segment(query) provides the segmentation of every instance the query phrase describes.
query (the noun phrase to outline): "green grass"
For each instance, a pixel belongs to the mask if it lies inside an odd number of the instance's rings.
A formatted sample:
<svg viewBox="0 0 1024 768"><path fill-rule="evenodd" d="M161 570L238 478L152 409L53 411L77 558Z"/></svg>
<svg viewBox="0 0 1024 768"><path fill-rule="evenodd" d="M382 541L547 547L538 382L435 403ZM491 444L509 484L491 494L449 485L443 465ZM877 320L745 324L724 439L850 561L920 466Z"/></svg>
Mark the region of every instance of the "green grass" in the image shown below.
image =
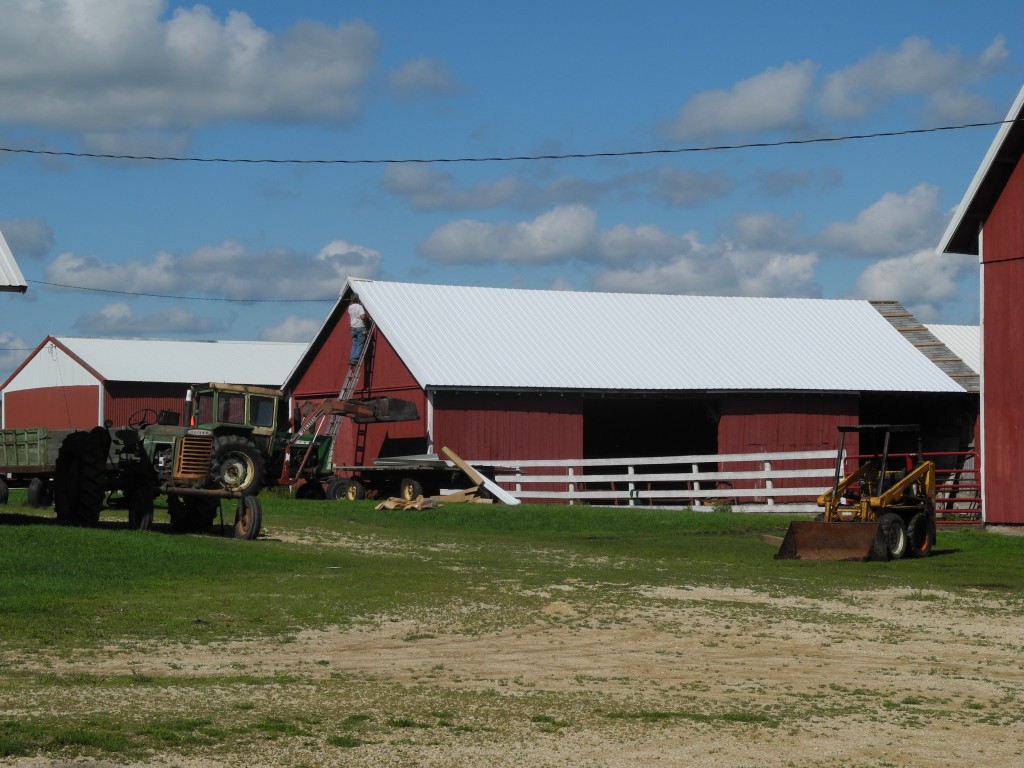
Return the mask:
<svg viewBox="0 0 1024 768"><path fill-rule="evenodd" d="M0 517L0 616L0 698L7 703L0 724L0 758L35 754L143 757L159 751L204 753L264 741L312 744L340 750L488 732L505 719L525 723L541 734L568 731L584 721L644 725L691 723L722 728L773 728L791 725L816 712L848 715L847 696L830 690L807 702L794 699L779 713L733 703L716 707L602 706L591 679L578 675L579 692L556 696L513 679L498 683L514 697L466 688L453 693L433 681L451 681L452 671L434 659L409 687L334 671L331 659L315 659L294 672L249 670L241 661L215 673L178 672L170 659L157 671L105 674L94 663L115 649L133 650L158 663L167 644L201 645L243 639L286 647L302 629L376 625L396 616L421 627L403 626L398 640L424 645L450 631L465 635L532 628L541 623L603 628L613 626L653 588L727 587L811 598L838 598L847 590L905 589L912 607L939 611L948 595L982 595L1018 611L1024 597L1024 537L1002 536L974 529L940 530L934 557L891 563L778 562L760 534L782 535L790 519L779 516L595 507L450 505L422 512L373 510L373 503L312 502L264 496L264 537L251 543L222 537L171 534L159 509L157 531L127 531L124 512L106 512L101 526L89 529L63 527L16 504ZM758 623L766 633L777 620L851 625L863 619L834 610L719 600L714 611L723 622ZM864 692L879 707L931 717L920 695ZM54 673L22 661L35 656L76 661L87 671ZM304 700L325 700L336 701L336 712L300 711ZM568 617L543 611L554 598L572 604ZM986 722L992 717L976 703L963 711ZM723 637L718 644L758 642L757 636ZM693 698L708 688L696 681L684 692ZM692 627L681 624L662 628L685 635ZM286 689L288 706L275 704Z"/></svg>
<svg viewBox="0 0 1024 768"><path fill-rule="evenodd" d="M760 540L761 533L782 534L789 519L774 516L531 505L512 507L463 504L421 512L375 511L372 503L309 502L269 496L264 499L265 539L250 543L221 537L129 531L114 521L92 530L44 524L7 524L0 542L0 612L6 619L0 647L78 648L136 641L210 641L244 637L284 637L304 628L354 624L378 615L412 615L467 599L470 581L472 600L498 606L498 621L514 621L536 607L528 592L574 577L600 586L593 600L628 599L634 585L705 585L756 589L815 597L834 595L844 589L911 588L919 599L932 599L920 590L981 591L1011 600L1024 596L1024 570L1017 567L1024 552L1024 538L989 534L979 530L941 531L934 557L893 563L838 563L773 560L774 549ZM275 532L305 535L313 544L274 541ZM316 543L318 539L345 539L347 546ZM432 637L427 631L407 635L409 642ZM513 592L504 587L512 580L521 588Z"/></svg>

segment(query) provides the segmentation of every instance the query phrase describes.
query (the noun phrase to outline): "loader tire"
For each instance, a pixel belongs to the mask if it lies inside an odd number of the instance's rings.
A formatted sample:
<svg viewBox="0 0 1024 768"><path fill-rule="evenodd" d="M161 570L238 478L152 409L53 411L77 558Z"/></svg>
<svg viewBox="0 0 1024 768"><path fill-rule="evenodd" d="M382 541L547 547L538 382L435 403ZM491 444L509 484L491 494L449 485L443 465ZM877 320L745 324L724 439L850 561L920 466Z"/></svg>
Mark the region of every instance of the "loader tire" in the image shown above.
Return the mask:
<svg viewBox="0 0 1024 768"><path fill-rule="evenodd" d="M62 522L92 525L98 522L103 503L105 487L106 456L110 441L109 434L103 428L96 428L90 432L75 432L69 435L60 446L55 466L54 489L54 500L57 518Z"/></svg>
<svg viewBox="0 0 1024 768"><path fill-rule="evenodd" d="M907 528L909 554L913 557L929 557L936 538L936 531L934 519L930 513L926 511L914 514Z"/></svg>
<svg viewBox="0 0 1024 768"><path fill-rule="evenodd" d="M908 553L908 540L907 529L902 518L897 513L885 513L880 517L878 522L883 534L887 551L890 559L895 560L901 559Z"/></svg>
<svg viewBox="0 0 1024 768"><path fill-rule="evenodd" d="M30 482L27 488L27 506L37 509L45 508L49 506L53 503L53 495L52 490L47 481L38 477L34 477Z"/></svg>
<svg viewBox="0 0 1024 768"><path fill-rule="evenodd" d="M214 442L211 472L211 479L222 488L245 495L255 495L263 488L265 471L265 462L261 451L248 439L235 435L220 436Z"/></svg>

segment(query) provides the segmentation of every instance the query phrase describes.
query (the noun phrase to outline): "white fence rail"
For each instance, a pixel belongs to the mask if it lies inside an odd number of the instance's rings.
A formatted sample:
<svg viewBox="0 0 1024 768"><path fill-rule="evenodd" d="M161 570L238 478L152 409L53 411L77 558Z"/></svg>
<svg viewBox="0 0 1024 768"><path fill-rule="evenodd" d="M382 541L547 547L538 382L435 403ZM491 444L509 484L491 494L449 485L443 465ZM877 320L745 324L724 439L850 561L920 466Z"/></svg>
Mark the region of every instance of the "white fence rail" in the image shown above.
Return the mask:
<svg viewBox="0 0 1024 768"><path fill-rule="evenodd" d="M528 460L501 462L503 467L515 472L496 474L495 481L521 499L617 504L633 506L676 505L705 509L726 504L738 511L776 511L801 512L818 510L814 499L832 485L835 469L835 451L822 451L558 460Z"/></svg>

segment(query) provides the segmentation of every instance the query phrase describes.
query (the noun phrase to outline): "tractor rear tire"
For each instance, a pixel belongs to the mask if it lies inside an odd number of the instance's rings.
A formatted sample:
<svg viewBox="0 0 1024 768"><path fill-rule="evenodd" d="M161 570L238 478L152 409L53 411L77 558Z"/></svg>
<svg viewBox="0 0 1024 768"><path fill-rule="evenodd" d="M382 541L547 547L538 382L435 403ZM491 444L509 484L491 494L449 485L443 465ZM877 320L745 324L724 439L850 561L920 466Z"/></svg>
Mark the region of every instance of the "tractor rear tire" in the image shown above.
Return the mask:
<svg viewBox="0 0 1024 768"><path fill-rule="evenodd" d="M908 542L908 548L910 556L918 558L929 556L936 538L936 529L933 517L929 512L925 511L914 515L907 528Z"/></svg>
<svg viewBox="0 0 1024 768"><path fill-rule="evenodd" d="M234 528L234 534L235 538L246 540L253 540L257 538L260 532L262 519L262 511L260 502L256 497L246 496L239 499Z"/></svg>
<svg viewBox="0 0 1024 768"><path fill-rule="evenodd" d="M903 520L898 514L889 512L882 515L879 519L878 523L883 533L887 551L891 560L899 560L908 554L908 540L907 529Z"/></svg>
<svg viewBox="0 0 1024 768"><path fill-rule="evenodd" d="M211 476L216 483L226 490L237 492L247 495L256 495L264 486L265 462L263 454L249 439L235 435L225 435L217 438L214 443Z"/></svg>
<svg viewBox="0 0 1024 768"><path fill-rule="evenodd" d="M74 432L66 438L60 447L55 465L54 500L58 521L93 525L98 522L104 499L106 462L110 439L106 429L96 428L89 432Z"/></svg>
<svg viewBox="0 0 1024 768"><path fill-rule="evenodd" d="M49 507L53 502L53 495L52 490L47 481L38 477L34 477L29 483L27 490L27 503L29 507L39 509Z"/></svg>

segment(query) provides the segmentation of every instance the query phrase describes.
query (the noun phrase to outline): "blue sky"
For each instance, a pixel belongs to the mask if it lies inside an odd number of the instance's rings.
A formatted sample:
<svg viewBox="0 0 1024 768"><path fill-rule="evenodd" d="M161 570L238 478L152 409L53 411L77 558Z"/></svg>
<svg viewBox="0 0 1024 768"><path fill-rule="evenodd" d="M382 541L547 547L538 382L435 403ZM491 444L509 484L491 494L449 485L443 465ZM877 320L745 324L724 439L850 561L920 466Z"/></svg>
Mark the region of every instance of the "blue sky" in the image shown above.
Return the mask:
<svg viewBox="0 0 1024 768"><path fill-rule="evenodd" d="M695 149L923 129L1002 120L1021 86L1024 61L1024 9L1018 0L863 2L508 2L213 2L202 5L151 0L0 0L0 148L44 152L273 160L382 160L511 157ZM496 162L276 164L146 161L0 151L0 226L30 284L27 295L8 295L0 339L0 375L5 376L48 334L307 341L319 326L347 276L451 284L665 293L900 299L928 322L977 323L977 266L972 258L934 255L938 240L997 130L987 127L876 139L713 151ZM445 324L434 308L423 307L426 321Z"/></svg>

